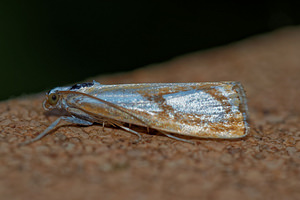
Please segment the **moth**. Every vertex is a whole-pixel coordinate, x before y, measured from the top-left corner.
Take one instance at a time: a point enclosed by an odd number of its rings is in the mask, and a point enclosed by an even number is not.
[[[201,138],[223,138],[228,139],[245,137],[249,131],[247,101],[243,87],[239,82],[230,81],[224,82],[180,83],[154,83],[132,84],[104,85],[94,81],[66,87],[57,87],[49,91],[46,96],[43,106],[46,111],[57,109],[66,111],[67,115],[61,116],[55,121],[44,131],[34,138],[26,142],[26,144],[39,140],[47,134],[57,128],[62,120],[66,121],[72,124],[83,125],[91,125],[95,123],[108,123],[119,127],[138,136],[141,140],[141,134],[125,125],[132,124],[149,128],[154,129],[167,136],[182,141],[190,142],[178,136],[189,136]]]

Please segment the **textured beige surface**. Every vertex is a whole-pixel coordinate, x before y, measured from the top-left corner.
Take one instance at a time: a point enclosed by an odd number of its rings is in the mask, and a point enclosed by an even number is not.
[[[300,74],[300,28],[296,27],[281,30],[261,36],[253,37],[238,43],[203,52],[189,54],[161,64],[153,65],[128,73],[93,78],[102,83],[168,82],[189,82],[235,80],[241,81],[247,91],[249,102],[251,130],[248,137],[238,140],[197,140],[197,144],[193,145],[172,140],[161,135],[147,134],[144,129],[136,128],[142,132],[143,140],[137,144],[132,143],[136,137],[117,128],[107,127],[104,132],[100,124],[88,127],[66,126],[60,128],[40,141],[27,146],[17,147],[18,143],[30,138],[44,130],[58,116],[49,116],[44,113],[41,106],[43,94],[10,100],[0,103],[0,199],[159,199],[198,199],[202,197],[213,199],[300,199]]]

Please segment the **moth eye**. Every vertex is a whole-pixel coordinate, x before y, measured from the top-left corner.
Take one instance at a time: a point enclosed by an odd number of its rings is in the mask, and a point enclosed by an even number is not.
[[[57,102],[59,98],[59,95],[54,93],[50,94],[48,98],[48,102],[52,105],[55,105]]]

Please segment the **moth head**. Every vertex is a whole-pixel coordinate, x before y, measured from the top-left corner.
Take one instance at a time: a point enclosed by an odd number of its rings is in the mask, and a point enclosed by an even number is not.
[[[58,103],[59,105],[59,99],[60,101],[61,95],[59,93],[54,91],[55,92],[49,91],[46,96],[46,98],[44,102],[43,101],[43,106],[45,110],[50,110],[54,108],[58,108],[59,107]]]

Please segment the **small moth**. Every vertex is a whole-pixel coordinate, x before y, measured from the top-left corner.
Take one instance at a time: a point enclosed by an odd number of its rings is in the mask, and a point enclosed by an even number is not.
[[[169,137],[182,141],[191,141],[176,136],[182,135],[203,138],[225,138],[227,139],[244,137],[249,131],[247,102],[244,90],[242,86],[239,82],[214,82],[192,83],[153,83],[135,84],[103,85],[95,82],[82,83],[67,87],[57,87],[49,91],[43,104],[44,109],[48,111],[54,109],[64,110],[69,115],[61,116],[55,121],[43,132],[36,137],[26,142],[26,144],[39,140],[57,127],[62,120],[75,124],[82,125],[91,125],[94,123],[108,123],[119,127],[127,131],[137,135],[140,140],[141,134],[124,125],[126,124],[133,124],[154,129]]]

